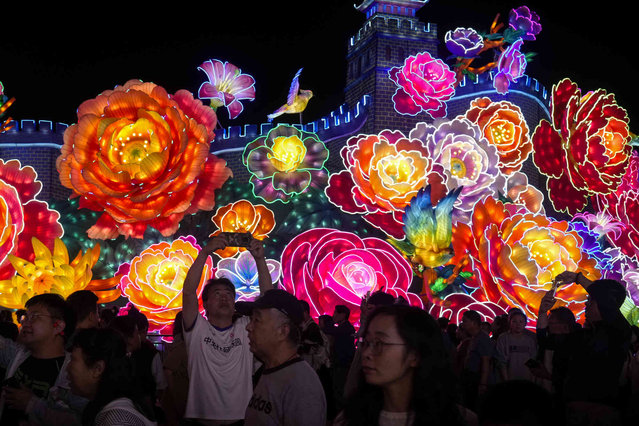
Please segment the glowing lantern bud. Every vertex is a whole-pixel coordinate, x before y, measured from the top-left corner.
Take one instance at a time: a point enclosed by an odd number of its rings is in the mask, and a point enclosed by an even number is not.
[[[215,214],[211,219],[219,229],[210,235],[215,236],[223,232],[250,233],[256,239],[261,240],[265,239],[275,226],[275,220],[273,211],[262,205],[254,205],[246,200],[241,200],[219,208]],[[231,257],[242,251],[246,251],[245,247],[225,247],[227,248],[214,252],[223,258]]]

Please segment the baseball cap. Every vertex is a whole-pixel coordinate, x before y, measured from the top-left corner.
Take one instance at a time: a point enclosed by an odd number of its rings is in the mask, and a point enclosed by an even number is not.
[[[272,289],[267,291],[261,296],[253,302],[252,309],[263,309],[274,308],[281,312],[291,319],[292,322],[299,325],[303,319],[303,312],[302,307],[298,299],[290,293],[281,289]]]

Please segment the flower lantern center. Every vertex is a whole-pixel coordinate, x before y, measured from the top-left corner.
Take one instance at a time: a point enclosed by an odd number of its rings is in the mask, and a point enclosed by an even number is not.
[[[344,266],[343,272],[346,279],[352,290],[360,297],[364,297],[367,292],[375,289],[377,281],[375,271],[371,266],[363,262],[352,262]]]
[[[124,164],[138,164],[148,157],[152,153],[161,151],[161,146],[152,126],[151,122],[145,119],[139,119],[134,123],[123,127],[114,135],[111,145],[111,156],[115,163]]]
[[[285,172],[295,171],[303,161],[306,156],[307,150],[302,140],[297,136],[286,137],[282,136],[274,139],[271,151],[272,152],[266,155],[273,165],[278,171]]]
[[[513,132],[511,123],[500,122],[491,126],[489,131],[491,140],[494,144],[499,145],[510,142],[513,137]]]
[[[388,156],[381,159],[379,164],[380,174],[382,176],[385,183],[390,184],[409,181],[413,173],[414,168],[412,158],[401,156]]]
[[[450,166],[451,174],[456,177],[461,178],[465,177],[467,173],[466,165],[464,163],[461,159],[457,158],[452,158],[451,161]]]

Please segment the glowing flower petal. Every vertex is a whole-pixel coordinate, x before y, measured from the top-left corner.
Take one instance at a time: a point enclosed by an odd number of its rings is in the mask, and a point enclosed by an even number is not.
[[[236,301],[250,301],[255,299],[260,294],[257,267],[252,255],[247,251],[242,251],[237,258],[224,258],[218,262],[217,269],[215,276],[219,278],[223,277],[229,279],[234,285],[236,289]],[[281,275],[281,267],[279,262],[268,258],[266,262],[270,273],[271,281],[276,284],[279,280]]]
[[[532,158],[542,174],[548,177],[549,198],[556,210],[574,214],[585,207],[590,196],[612,194],[620,184],[629,161],[631,152],[628,118],[625,110],[616,104],[615,97],[602,89],[582,95],[576,84],[565,78],[553,87],[552,100],[552,122],[542,120],[536,129],[532,138],[535,151]]]
[[[171,97],[163,88],[154,84],[131,80],[123,86],[119,86],[83,103],[78,109],[78,123],[71,126],[65,131],[64,144],[57,162],[61,183],[81,198],[80,207],[104,212],[88,233],[91,238],[110,239],[122,235],[142,238],[147,225],[156,228],[165,236],[173,234],[184,216],[202,210],[212,210],[214,206],[214,190],[220,187],[231,174],[224,161],[208,153],[217,120],[212,109],[205,107],[187,91],[179,91]]]
[[[209,81],[202,83],[198,91],[198,97],[201,99],[210,99],[212,107],[216,108],[222,106],[226,107],[229,114],[230,119],[236,118],[243,110],[243,105],[241,101],[253,101],[255,98],[255,80],[251,75],[243,74],[239,68],[232,64],[215,59],[211,59],[202,63],[198,69],[202,71],[206,74]]]
[[[360,135],[349,139],[341,154],[346,170],[336,174],[332,174],[325,192],[331,202],[347,213],[362,214],[365,220],[397,239],[404,238],[402,216],[404,209],[420,189],[430,184],[433,202],[437,201],[445,194],[443,170],[441,166],[433,162],[431,153],[422,141],[412,136],[408,138],[400,132],[386,130],[377,135]]]
[[[323,314],[332,314],[335,305],[344,304],[351,309],[350,321],[357,325],[359,321],[359,307],[362,299],[365,295],[382,289],[396,297],[401,296],[414,306],[423,306],[421,300],[417,295],[407,292],[413,277],[411,266],[389,243],[376,238],[361,238],[354,234],[338,230],[325,228],[317,228],[305,232],[292,239],[282,254],[282,284],[285,289],[300,299],[308,301],[311,308],[311,315],[315,318]]]
[[[27,300],[36,295],[47,293],[56,293],[66,298],[72,293],[79,290],[89,290],[94,291],[102,303],[113,301],[119,297],[119,292],[114,291],[109,287],[113,287],[110,281],[103,281],[100,285],[92,280],[92,269],[98,260],[100,252],[100,246],[96,245],[85,253],[80,252],[70,263],[67,249],[61,239],[55,239],[53,252],[39,240],[33,236],[32,243],[33,262],[10,254],[8,257],[16,272],[11,279],[0,281],[0,305],[12,309],[22,309]]]
[[[328,177],[328,171],[323,167],[328,158],[329,152],[323,142],[319,140],[315,134],[301,131],[292,126],[284,125],[279,125],[264,136],[258,138],[246,146],[243,156],[243,161],[251,174],[251,183],[254,189],[254,194],[270,203],[277,201],[288,202],[292,197],[305,191],[309,186],[320,188],[326,184]]]
[[[122,276],[119,286],[123,296],[127,297],[134,306],[149,318],[149,331],[158,331],[162,334],[171,334],[172,325],[176,315],[182,308],[182,290],[186,274],[201,249],[193,236],[179,238],[171,242],[163,242],[152,245],[144,250],[129,263],[122,264],[119,271]],[[201,293],[203,284],[213,276],[214,270],[212,259],[208,257],[197,289],[198,299]]]
[[[219,208],[211,219],[218,229],[210,236],[215,236],[222,232],[251,233],[255,239],[261,240],[265,239],[275,226],[275,220],[273,211],[262,205],[254,205],[246,200],[240,200],[236,202]],[[243,247],[226,247],[225,249],[216,251],[216,254],[223,258],[235,256],[238,253],[247,250]]]
[[[553,220],[543,215],[527,212],[511,213],[503,203],[487,197],[476,204],[469,224],[457,222],[453,231],[453,245],[456,256],[450,263],[458,263],[467,252],[470,256],[474,279],[466,284],[477,289],[472,294],[474,300],[498,305],[506,310],[511,307],[523,309],[534,324],[542,297],[551,286],[552,279],[558,274],[566,270],[582,272],[588,279],[595,280],[601,277],[596,260],[592,258],[581,248],[583,241],[577,232],[572,230],[568,222]],[[568,306],[581,321],[587,294],[581,286],[572,284],[558,288],[556,295],[559,306]]]

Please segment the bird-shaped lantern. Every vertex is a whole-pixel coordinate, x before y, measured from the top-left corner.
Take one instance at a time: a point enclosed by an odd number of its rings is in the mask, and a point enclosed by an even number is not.
[[[420,190],[405,209],[403,216],[405,240],[389,240],[399,251],[417,267],[428,268],[435,268],[446,264],[454,255],[452,247],[452,214],[453,206],[463,187],[459,187],[450,192],[434,206],[431,200],[430,185]]]
[[[289,114],[300,113],[300,125],[302,120],[301,115],[306,108],[309,101],[313,97],[313,92],[310,90],[300,90],[299,78],[303,68],[300,68],[295,75],[291,83],[286,103],[272,113],[267,115],[269,123],[275,118],[283,114]]]

